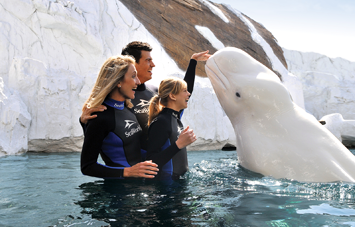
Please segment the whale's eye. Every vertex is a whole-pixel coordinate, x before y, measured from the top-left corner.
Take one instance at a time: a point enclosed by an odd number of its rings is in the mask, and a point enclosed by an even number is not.
[[[236,95],[237,97],[241,97],[239,93],[237,91]]]

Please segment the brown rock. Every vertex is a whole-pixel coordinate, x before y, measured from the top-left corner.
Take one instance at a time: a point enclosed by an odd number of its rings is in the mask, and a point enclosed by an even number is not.
[[[244,50],[260,62],[272,70],[271,64],[262,47],[253,41],[249,30],[242,20],[227,8],[220,4],[212,3],[223,12],[230,22],[226,23],[219,17],[209,10],[210,9],[196,0],[151,0],[147,1],[139,0],[120,0],[162,45],[166,51],[175,61],[180,68],[184,70],[186,69],[190,58],[193,53],[209,50],[212,55],[216,50],[195,28],[196,25],[208,27],[225,46],[230,46],[237,47]],[[287,65],[282,50],[271,33],[258,23],[251,20],[261,36],[267,41],[274,51],[276,55],[287,69]],[[198,64],[197,75],[206,76],[204,68],[204,64]]]

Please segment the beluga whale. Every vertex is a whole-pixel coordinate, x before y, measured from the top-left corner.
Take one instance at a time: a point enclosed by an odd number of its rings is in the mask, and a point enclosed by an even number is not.
[[[214,90],[221,105],[232,124],[236,135],[238,161],[241,166],[251,171],[276,178],[283,178],[305,182],[355,182],[355,157],[334,135],[318,122],[316,118],[294,103],[289,92],[276,74],[241,49],[228,47],[218,51],[207,60],[205,68],[207,75],[211,82]]]

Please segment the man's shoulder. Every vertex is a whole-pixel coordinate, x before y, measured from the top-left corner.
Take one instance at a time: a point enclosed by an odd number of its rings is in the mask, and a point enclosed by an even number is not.
[[[158,87],[152,84],[149,84],[145,83],[146,89],[150,91],[155,94],[159,93],[158,92]]]
[[[144,90],[137,90],[136,93],[135,98],[131,100],[134,106],[138,108],[142,108],[146,106],[149,106],[149,103],[150,99],[158,93],[158,89],[155,85],[149,84],[144,84],[145,88]]]

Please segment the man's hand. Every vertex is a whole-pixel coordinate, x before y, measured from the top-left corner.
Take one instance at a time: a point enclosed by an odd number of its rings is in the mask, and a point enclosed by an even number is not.
[[[139,178],[137,177],[150,178],[154,178],[157,174],[159,170],[157,167],[158,167],[158,165],[154,163],[151,162],[153,161],[144,161],[146,162],[141,162],[136,164],[131,167],[124,168],[124,172],[123,176],[126,177],[134,177]]]
[[[89,120],[97,117],[97,115],[91,115],[92,113],[97,112],[102,112],[107,109],[107,107],[103,105],[98,106],[100,107],[89,108],[85,107],[83,111],[81,116],[80,117],[80,122],[84,124],[86,124],[88,121]]]

